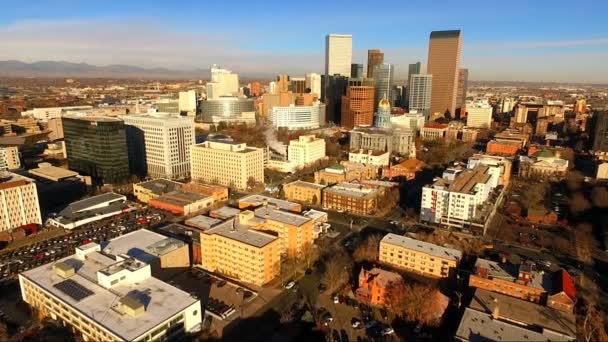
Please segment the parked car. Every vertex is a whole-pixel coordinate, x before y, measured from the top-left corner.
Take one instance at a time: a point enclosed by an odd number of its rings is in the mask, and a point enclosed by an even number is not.
[[[284,285],[285,289],[291,289],[295,286],[295,282],[292,280],[289,281]]]
[[[384,327],[386,328],[382,329],[381,334],[383,336],[385,336],[390,335],[394,333],[394,329],[390,327]]]
[[[327,311],[322,314],[321,319],[324,325],[326,326],[333,322],[333,317],[330,312],[327,312]]]
[[[340,300],[338,295],[335,295],[333,298],[334,305],[335,304],[339,304]]]
[[[353,317],[351,320],[351,326],[355,329],[360,329],[362,327],[362,323],[360,319]]]

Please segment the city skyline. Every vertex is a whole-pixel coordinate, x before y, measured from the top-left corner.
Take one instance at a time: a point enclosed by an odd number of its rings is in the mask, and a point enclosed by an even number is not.
[[[596,1],[582,9],[574,9],[566,2],[553,2],[551,7],[520,2],[512,3],[510,7],[516,9],[525,5],[526,11],[517,11],[516,15],[497,15],[487,10],[492,7],[471,3],[458,5],[392,2],[387,4],[387,11],[362,11],[337,3],[323,4],[320,11],[294,12],[292,5],[282,6],[272,1],[258,7],[245,3],[223,4],[205,4],[187,3],[177,8],[162,6],[143,6],[141,2],[107,4],[100,2],[78,3],[66,1],[49,6],[38,4],[14,4],[0,13],[0,60],[17,60],[28,62],[47,60],[105,65],[122,64],[151,68],[160,67],[179,70],[205,69],[214,62],[249,77],[267,77],[281,73],[300,76],[310,72],[323,73],[325,35],[333,33],[353,35],[353,63],[367,63],[367,49],[377,48],[385,52],[385,62],[395,65],[396,79],[406,79],[408,63],[425,62],[430,31],[459,29],[463,31],[462,66],[469,69],[471,80],[488,80],[604,83],[608,76],[608,68],[603,62],[608,56],[608,38],[602,28],[601,13],[605,13],[608,5]],[[300,21],[316,23],[299,27],[290,24],[295,12]],[[561,25],[579,21],[586,25]],[[534,22],[533,26],[517,24]],[[287,26],[290,30],[276,30]],[[215,13],[224,15],[204,15]]]

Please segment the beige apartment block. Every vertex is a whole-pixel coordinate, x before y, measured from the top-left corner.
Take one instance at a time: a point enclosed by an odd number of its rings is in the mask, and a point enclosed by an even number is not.
[[[309,203],[319,205],[322,201],[322,191],[325,186],[319,184],[301,181],[302,180],[296,180],[296,181],[283,185],[283,191],[287,200],[290,201]]]
[[[429,243],[398,235],[389,233],[380,241],[379,256],[379,261],[393,267],[420,274],[424,276],[443,278],[450,276],[450,271],[456,269],[462,257],[462,252],[457,250],[443,247]]]
[[[273,280],[280,272],[280,241],[276,236],[253,229],[249,226],[240,222],[240,217],[235,217],[202,232],[200,237],[202,268],[212,272],[217,272],[242,281],[261,286]]]
[[[0,231],[8,230],[30,224],[42,224],[39,202],[36,185],[34,180],[9,172],[4,172],[0,174]]]
[[[260,183],[264,183],[264,153],[262,149],[252,147],[248,147],[245,143],[239,143],[228,141],[205,141],[207,142],[191,146],[191,176],[193,181],[204,182],[218,184],[243,190],[247,188],[248,179],[252,179],[256,182]]]
[[[326,157],[326,144],[324,139],[317,138],[313,135],[302,135],[296,140],[291,140],[288,149],[288,160],[294,163],[296,167],[303,167]]]

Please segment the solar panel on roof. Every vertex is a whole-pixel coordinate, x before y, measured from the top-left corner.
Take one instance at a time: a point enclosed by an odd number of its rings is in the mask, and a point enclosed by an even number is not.
[[[52,285],[56,288],[73,299],[79,301],[89,296],[94,294],[94,292],[86,288],[80,284],[71,279],[67,279],[59,283]]]

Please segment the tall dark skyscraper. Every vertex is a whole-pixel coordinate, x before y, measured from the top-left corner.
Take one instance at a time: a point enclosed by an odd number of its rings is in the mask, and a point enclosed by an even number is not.
[[[608,112],[604,111],[596,111],[594,114],[594,120],[593,118],[594,126],[593,144],[592,149],[597,152],[600,151],[604,152],[608,152]]]
[[[351,64],[351,78],[359,78],[364,77],[363,72],[363,68],[364,68],[363,64],[358,64],[355,63]]]
[[[376,49],[375,49],[368,50],[367,78],[373,78],[374,76],[374,68],[378,65],[384,63],[384,53],[380,50]]]
[[[68,164],[70,169],[90,176],[104,183],[114,183],[119,182],[129,177],[129,164],[125,128],[123,121],[117,118],[111,117],[64,116],[62,119]]]
[[[326,107],[326,121],[335,123],[340,125],[341,121],[342,96],[346,94],[346,90],[348,86],[348,77],[339,75],[327,76],[322,74],[322,88],[324,92],[323,97],[325,99]]]
[[[433,79],[432,86],[430,114],[432,118],[440,117],[448,110],[453,117],[455,113],[457,101],[457,92],[458,74],[460,62],[462,38],[460,29],[450,31],[435,31],[431,32],[429,45],[428,58],[427,73],[432,75]]]
[[[456,109],[457,114],[461,117],[463,117],[463,114],[461,110],[466,104],[466,97],[468,85],[468,69],[464,68],[460,68],[458,74],[457,100]]]
[[[375,99],[374,108],[377,109],[380,100],[385,99],[390,102],[392,99],[392,94],[394,78],[394,66],[391,64],[383,63],[375,66],[374,75]]]

